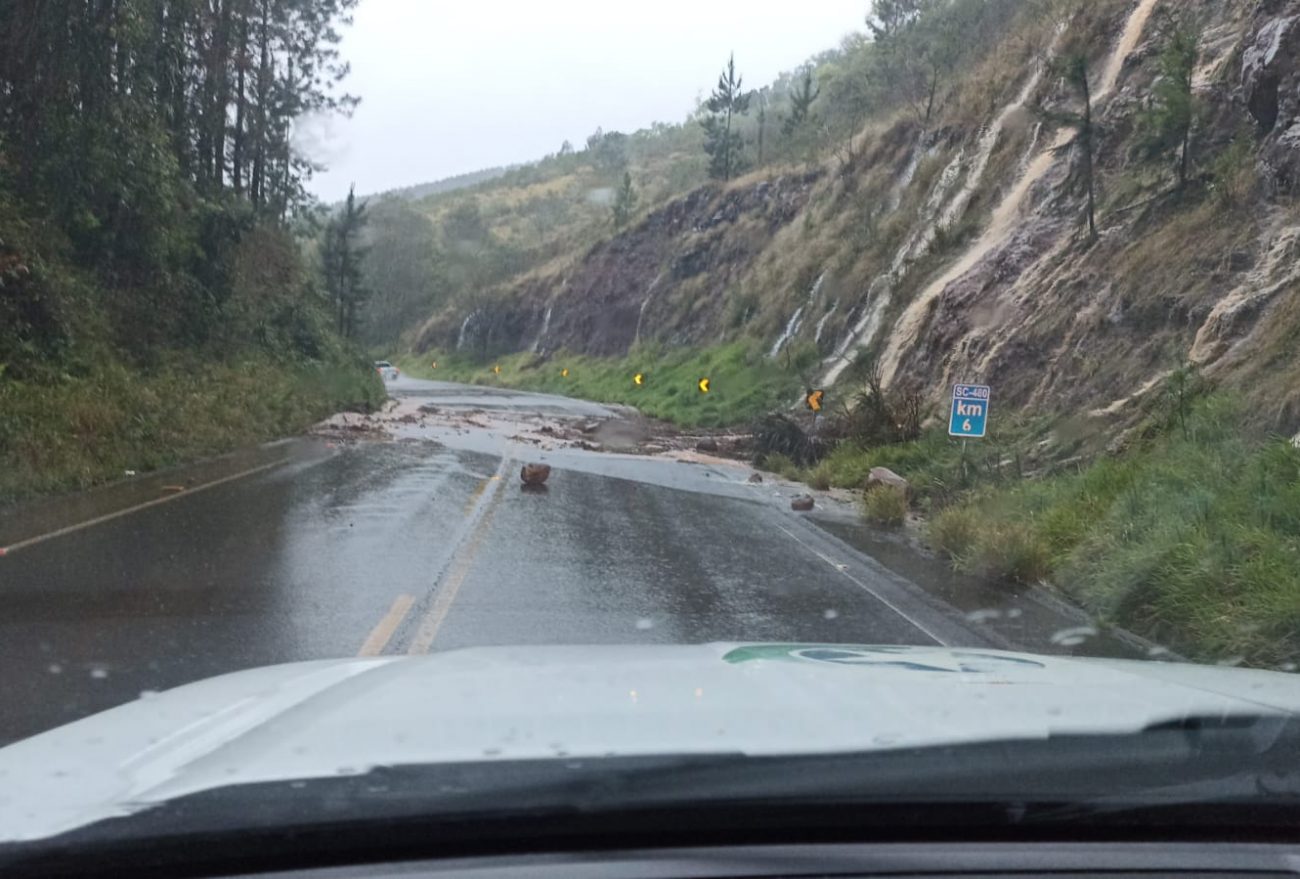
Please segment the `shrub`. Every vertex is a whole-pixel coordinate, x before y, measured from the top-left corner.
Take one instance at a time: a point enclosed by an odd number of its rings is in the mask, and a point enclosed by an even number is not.
[[[879,485],[865,491],[863,504],[866,516],[872,522],[893,527],[901,526],[906,519],[908,508],[907,500],[903,492],[893,486]]]
[[[963,557],[971,550],[979,536],[980,518],[975,509],[967,507],[954,507],[945,510],[935,517],[929,527],[929,538],[934,549],[955,559]]]
[[[1001,523],[982,528],[968,558],[961,566],[986,576],[1008,579],[1023,584],[1037,583],[1047,578],[1052,570],[1050,545],[1029,527],[1018,523]]]

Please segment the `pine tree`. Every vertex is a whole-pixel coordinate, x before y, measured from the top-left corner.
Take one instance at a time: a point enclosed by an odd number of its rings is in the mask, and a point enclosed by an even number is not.
[[[872,14],[868,16],[866,23],[876,42],[886,42],[898,36],[905,28],[916,20],[921,13],[923,4],[922,0],[874,0]]]
[[[1158,59],[1159,78],[1153,87],[1154,103],[1145,120],[1149,145],[1158,151],[1174,146],[1179,152],[1178,183],[1180,189],[1185,187],[1189,172],[1191,132],[1199,109],[1193,87],[1194,72],[1199,59],[1202,34],[1196,22],[1188,15],[1176,17],[1167,11],[1164,18],[1165,44]]]
[[[700,121],[705,133],[705,151],[710,156],[709,171],[711,177],[725,181],[732,179],[743,167],[743,137],[734,127],[735,117],[747,114],[752,95],[742,92],[742,78],[736,73],[733,53],[724,69],[714,90],[704,106],[709,114]]]
[[[788,137],[793,136],[810,118],[812,104],[816,101],[820,94],[820,87],[814,88],[813,81],[814,77],[812,67],[806,67],[798,86],[795,91],[791,93],[790,100],[791,105],[790,114],[783,123],[783,133]]]
[[[355,338],[359,328],[358,322],[360,309],[371,294],[365,283],[363,264],[367,252],[360,242],[361,233],[367,221],[367,205],[357,203],[354,187],[349,193],[342,212],[326,224],[322,254],[322,266],[327,290],[334,309],[337,332],[345,338]]]
[[[1089,64],[1087,54],[1081,51],[1065,55],[1053,65],[1054,69],[1076,93],[1082,104],[1081,112],[1039,109],[1038,113],[1050,122],[1075,128],[1076,136],[1072,141],[1062,146],[1061,151],[1077,148],[1081,157],[1083,178],[1087,193],[1086,216],[1090,239],[1096,240],[1094,149],[1095,132],[1092,111],[1092,97],[1089,79]]]
[[[615,227],[620,229],[626,225],[635,211],[638,200],[638,196],[634,188],[631,173],[625,171],[622,183],[616,195],[613,207],[613,214]]]

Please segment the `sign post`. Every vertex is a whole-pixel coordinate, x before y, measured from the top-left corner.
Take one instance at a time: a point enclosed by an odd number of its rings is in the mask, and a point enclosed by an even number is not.
[[[978,439],[986,437],[991,395],[991,388],[986,386],[958,384],[953,387],[952,405],[949,428],[949,435],[964,439]]]

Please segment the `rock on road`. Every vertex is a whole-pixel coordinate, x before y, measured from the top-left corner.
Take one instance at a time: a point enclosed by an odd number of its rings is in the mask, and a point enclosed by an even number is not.
[[[750,469],[716,460],[612,454],[520,436],[511,419],[610,419],[615,413],[589,402],[402,379],[389,388],[406,408],[391,437],[372,437],[354,424],[339,430],[357,437],[315,436],[0,515],[0,603],[0,743],[6,743],[161,690],[217,674],[274,663],[345,656],[418,653],[481,645],[696,643],[714,641],[794,641],[1002,647],[957,609],[855,550],[788,507],[792,490],[749,482]],[[555,468],[544,491],[524,491],[518,473],[528,460],[541,460]],[[416,415],[423,404],[441,417]]]

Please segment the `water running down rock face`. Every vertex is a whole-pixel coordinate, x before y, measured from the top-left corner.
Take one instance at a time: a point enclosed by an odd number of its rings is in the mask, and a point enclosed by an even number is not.
[[[893,388],[935,395],[954,381],[995,380],[1008,406],[1057,409],[1071,393],[1074,412],[1103,411],[1142,388],[1180,350],[1216,372],[1229,360],[1231,380],[1248,371],[1264,314],[1292,321],[1286,260],[1270,253],[1279,236],[1300,221],[1273,197],[1289,185],[1286,143],[1300,142],[1300,113],[1287,98],[1300,80],[1300,31],[1287,13],[1256,8],[1247,0],[1185,0],[1206,22],[1206,38],[1194,71],[1198,98],[1210,111],[1193,136],[1194,198],[1168,200],[1176,156],[1139,149],[1139,131],[1152,106],[1163,36],[1158,0],[1115,0],[1065,23],[1023,20],[952,92],[936,123],[926,128],[905,113],[866,120],[857,138],[857,165],[828,160],[798,172],[774,165],[724,184],[707,183],[659,203],[637,223],[496,291],[468,322],[466,311],[452,308],[428,322],[417,343],[433,350],[475,349],[486,339],[502,351],[568,351],[594,358],[622,358],[633,345],[654,341],[653,357],[736,342],[754,342],[770,370],[800,341],[827,355],[808,383],[831,387],[862,350],[870,350]],[[1088,247],[1080,237],[1083,193],[1072,132],[1034,118],[1034,104],[1078,109],[1066,85],[1051,76],[1045,58],[1067,44],[1090,46],[1098,136],[1094,145],[1101,240]],[[1209,182],[1236,133],[1254,122],[1261,131],[1242,160],[1258,169],[1258,185],[1228,211]],[[969,82],[998,82],[996,90],[975,91]],[[811,281],[825,273],[823,289],[810,296]],[[970,110],[977,95],[988,112]]]
[[[995,210],[984,232],[966,252],[936,280],[927,286],[907,308],[890,334],[888,343],[881,357],[881,376],[887,386],[894,382],[903,355],[914,346],[929,317],[934,301],[943,294],[949,285],[969,272],[1007,243],[1023,218],[1027,196],[1054,166],[1060,151],[1070,143],[1075,132],[1064,128],[1029,164]],[[1033,74],[1014,102],[1005,108],[981,138],[980,149],[965,186],[945,211],[944,218],[958,219],[981,180],[975,174],[982,175],[1000,134],[1013,113],[1024,108],[1038,86],[1042,74],[1041,69]],[[1099,83],[1094,102],[1099,103],[1112,95],[1126,63],[1138,46],[1158,0],[1142,0],[1129,16],[1121,37],[1111,52]],[[863,328],[864,332],[832,366],[823,383],[832,384],[851,363],[853,353],[871,344],[879,327],[877,320],[874,327],[868,322]],[[875,307],[875,313],[883,312],[888,303]]]
[[[826,274],[824,271],[818,278],[812,287],[805,303],[798,308],[787,323],[783,332],[778,338],[769,352],[769,358],[775,359],[785,347],[799,332],[802,326],[805,311],[814,304],[820,294],[826,278]]]

